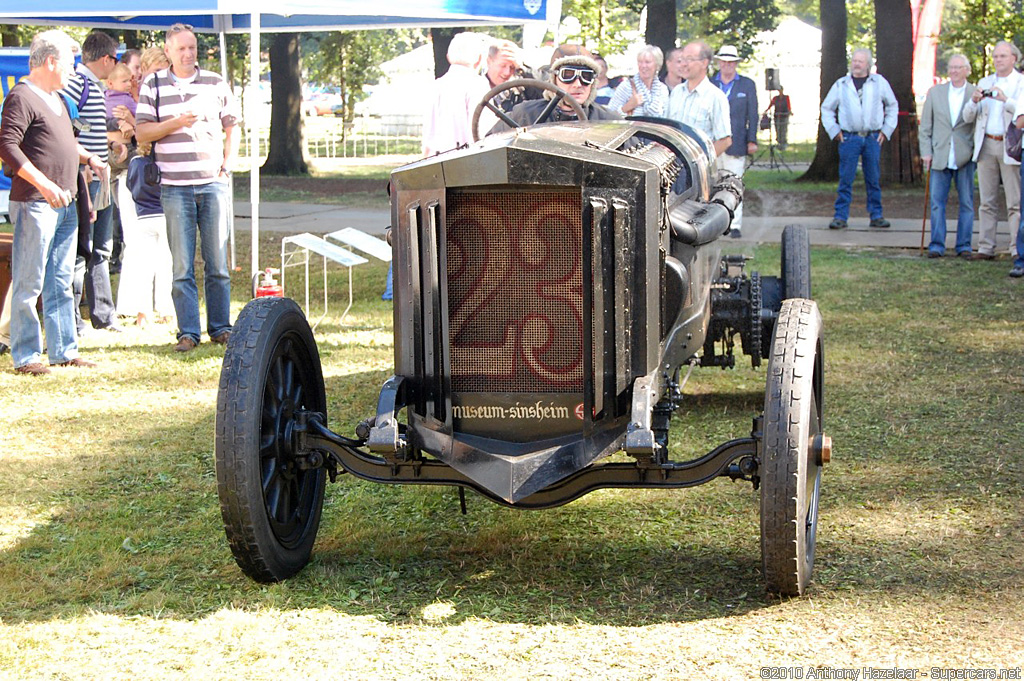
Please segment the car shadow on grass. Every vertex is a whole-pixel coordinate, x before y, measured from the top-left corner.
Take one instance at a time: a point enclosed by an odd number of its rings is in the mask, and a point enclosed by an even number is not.
[[[602,490],[558,509],[519,512],[467,493],[468,515],[461,514],[458,493],[451,487],[403,487],[362,482],[345,475],[328,489],[321,529],[311,563],[295,577],[281,584],[259,585],[245,577],[232,559],[221,520],[213,458],[214,411],[208,402],[177,403],[157,425],[134,429],[132,412],[119,413],[114,436],[35,463],[41,485],[24,500],[42,510],[30,526],[0,550],[0,608],[6,624],[77,617],[86,612],[191,620],[226,608],[330,609],[344,614],[375,617],[393,623],[450,625],[472,619],[541,625],[546,623],[627,626],[721,618],[774,606],[780,601],[765,593],[760,573],[758,497],[749,484],[720,481],[682,491]],[[987,531],[935,534],[914,530],[864,538],[858,533],[882,520],[898,526],[895,510],[880,508],[875,516],[829,526],[848,502],[829,499],[825,491],[817,579],[811,593],[820,599],[847,598],[851,590],[925,598],[1020,586],[1012,559],[991,548],[993,531],[1019,546],[1021,530],[1008,523]],[[341,396],[330,419],[340,432],[370,411],[382,371],[330,376],[327,393]],[[756,407],[758,395],[746,389],[734,396],[714,395],[702,405],[708,427],[727,406],[739,413]]]

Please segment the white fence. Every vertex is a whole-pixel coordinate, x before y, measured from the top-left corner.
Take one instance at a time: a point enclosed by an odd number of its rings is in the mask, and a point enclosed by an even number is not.
[[[345,124],[342,118],[330,116],[304,117],[307,150],[311,158],[366,158],[388,155],[415,155],[421,152],[422,116],[417,114],[398,114],[383,116],[359,116],[350,124]],[[261,127],[258,134],[260,143],[258,155],[260,159],[266,159],[270,127]],[[246,129],[242,131],[240,157],[249,158],[251,148]]]

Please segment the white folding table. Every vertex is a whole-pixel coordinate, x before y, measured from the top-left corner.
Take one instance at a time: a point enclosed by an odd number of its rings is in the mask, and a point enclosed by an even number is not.
[[[315,328],[326,317],[328,310],[327,265],[328,260],[338,263],[348,268],[349,280],[349,299],[348,304],[340,319],[344,320],[353,303],[352,267],[366,263],[368,260],[348,250],[310,233],[302,233],[297,235],[283,237],[281,247],[281,289],[286,290],[286,268],[296,265],[305,265],[305,312],[309,319],[309,259],[311,251],[323,257],[324,300],[323,313],[311,327]]]

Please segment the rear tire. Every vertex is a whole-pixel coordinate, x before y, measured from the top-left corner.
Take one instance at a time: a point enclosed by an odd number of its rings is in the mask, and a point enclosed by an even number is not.
[[[236,562],[247,575],[258,582],[276,582],[298,573],[308,563],[320,521],[326,476],[323,468],[299,469],[293,447],[292,429],[296,410],[315,411],[326,414],[326,399],[319,354],[309,326],[299,306],[288,298],[269,297],[252,300],[237,318],[226,350],[218,393],[215,455],[219,497],[226,535]]]
[[[782,237],[781,276],[783,283],[783,298],[802,298],[811,299],[811,271],[809,235],[806,228],[800,225],[787,225],[784,229]]]
[[[822,318],[815,302],[804,299],[790,299],[783,302],[772,340],[772,351],[768,364],[760,473],[761,481],[761,533],[762,563],[767,590],[787,597],[803,595],[810,581],[814,560],[822,467],[821,455],[812,445],[813,438],[822,433],[823,362]]]

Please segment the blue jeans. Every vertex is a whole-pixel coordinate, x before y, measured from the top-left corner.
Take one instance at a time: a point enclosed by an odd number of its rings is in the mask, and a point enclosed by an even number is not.
[[[106,328],[116,324],[117,320],[110,281],[109,264],[112,252],[113,224],[113,204],[97,212],[96,220],[89,226],[90,232],[86,240],[90,245],[88,256],[78,255],[74,273],[75,281],[76,303],[80,301],[83,289],[88,302],[91,323],[94,328]],[[95,202],[100,190],[100,180],[93,180],[89,185],[90,199]]]
[[[955,182],[959,204],[955,253],[971,253],[971,241],[974,223],[973,188],[975,169],[975,162],[969,162],[960,169],[930,170],[931,241],[928,249],[941,255],[945,253],[946,231],[946,206],[951,184]]]
[[[229,233],[227,212],[229,184],[215,181],[207,184],[183,186],[161,185],[161,202],[166,218],[168,242],[172,256],[172,297],[178,324],[178,339],[188,337],[199,344],[201,332],[198,291],[194,268],[197,228],[199,232],[201,254],[204,262],[204,288],[207,316],[207,332],[211,337],[230,330],[230,275],[227,263]]]
[[[388,301],[393,300],[393,262],[389,262],[389,267],[386,279],[386,287],[381,300]]]
[[[1014,263],[1014,266],[1024,268],[1024,211],[1022,211],[1016,236],[1016,255]],[[1024,185],[1024,164],[1021,165],[1021,173],[1022,185]]]
[[[858,161],[861,162],[867,193],[866,208],[871,219],[879,219],[883,217],[881,198],[879,161],[880,155],[880,145],[875,134],[864,137],[853,135],[844,135],[844,141],[839,144],[839,183],[834,210],[834,218],[848,221],[852,196],[852,186],[856,173]]]
[[[40,362],[43,354],[43,341],[36,306],[37,299],[42,296],[47,350],[50,364],[66,362],[78,357],[78,350],[73,305],[72,283],[78,223],[76,203],[56,211],[43,201],[24,202],[10,201],[10,216],[15,225],[12,258],[12,275],[11,350],[14,367]]]
[[[117,319],[110,282],[109,263],[112,254],[113,234],[113,204],[97,212],[97,217],[92,226],[92,249],[88,262],[85,284],[85,292],[88,298],[91,325],[95,328],[103,328],[117,324]],[[95,180],[90,183],[90,196],[94,202],[99,193],[100,182]]]

